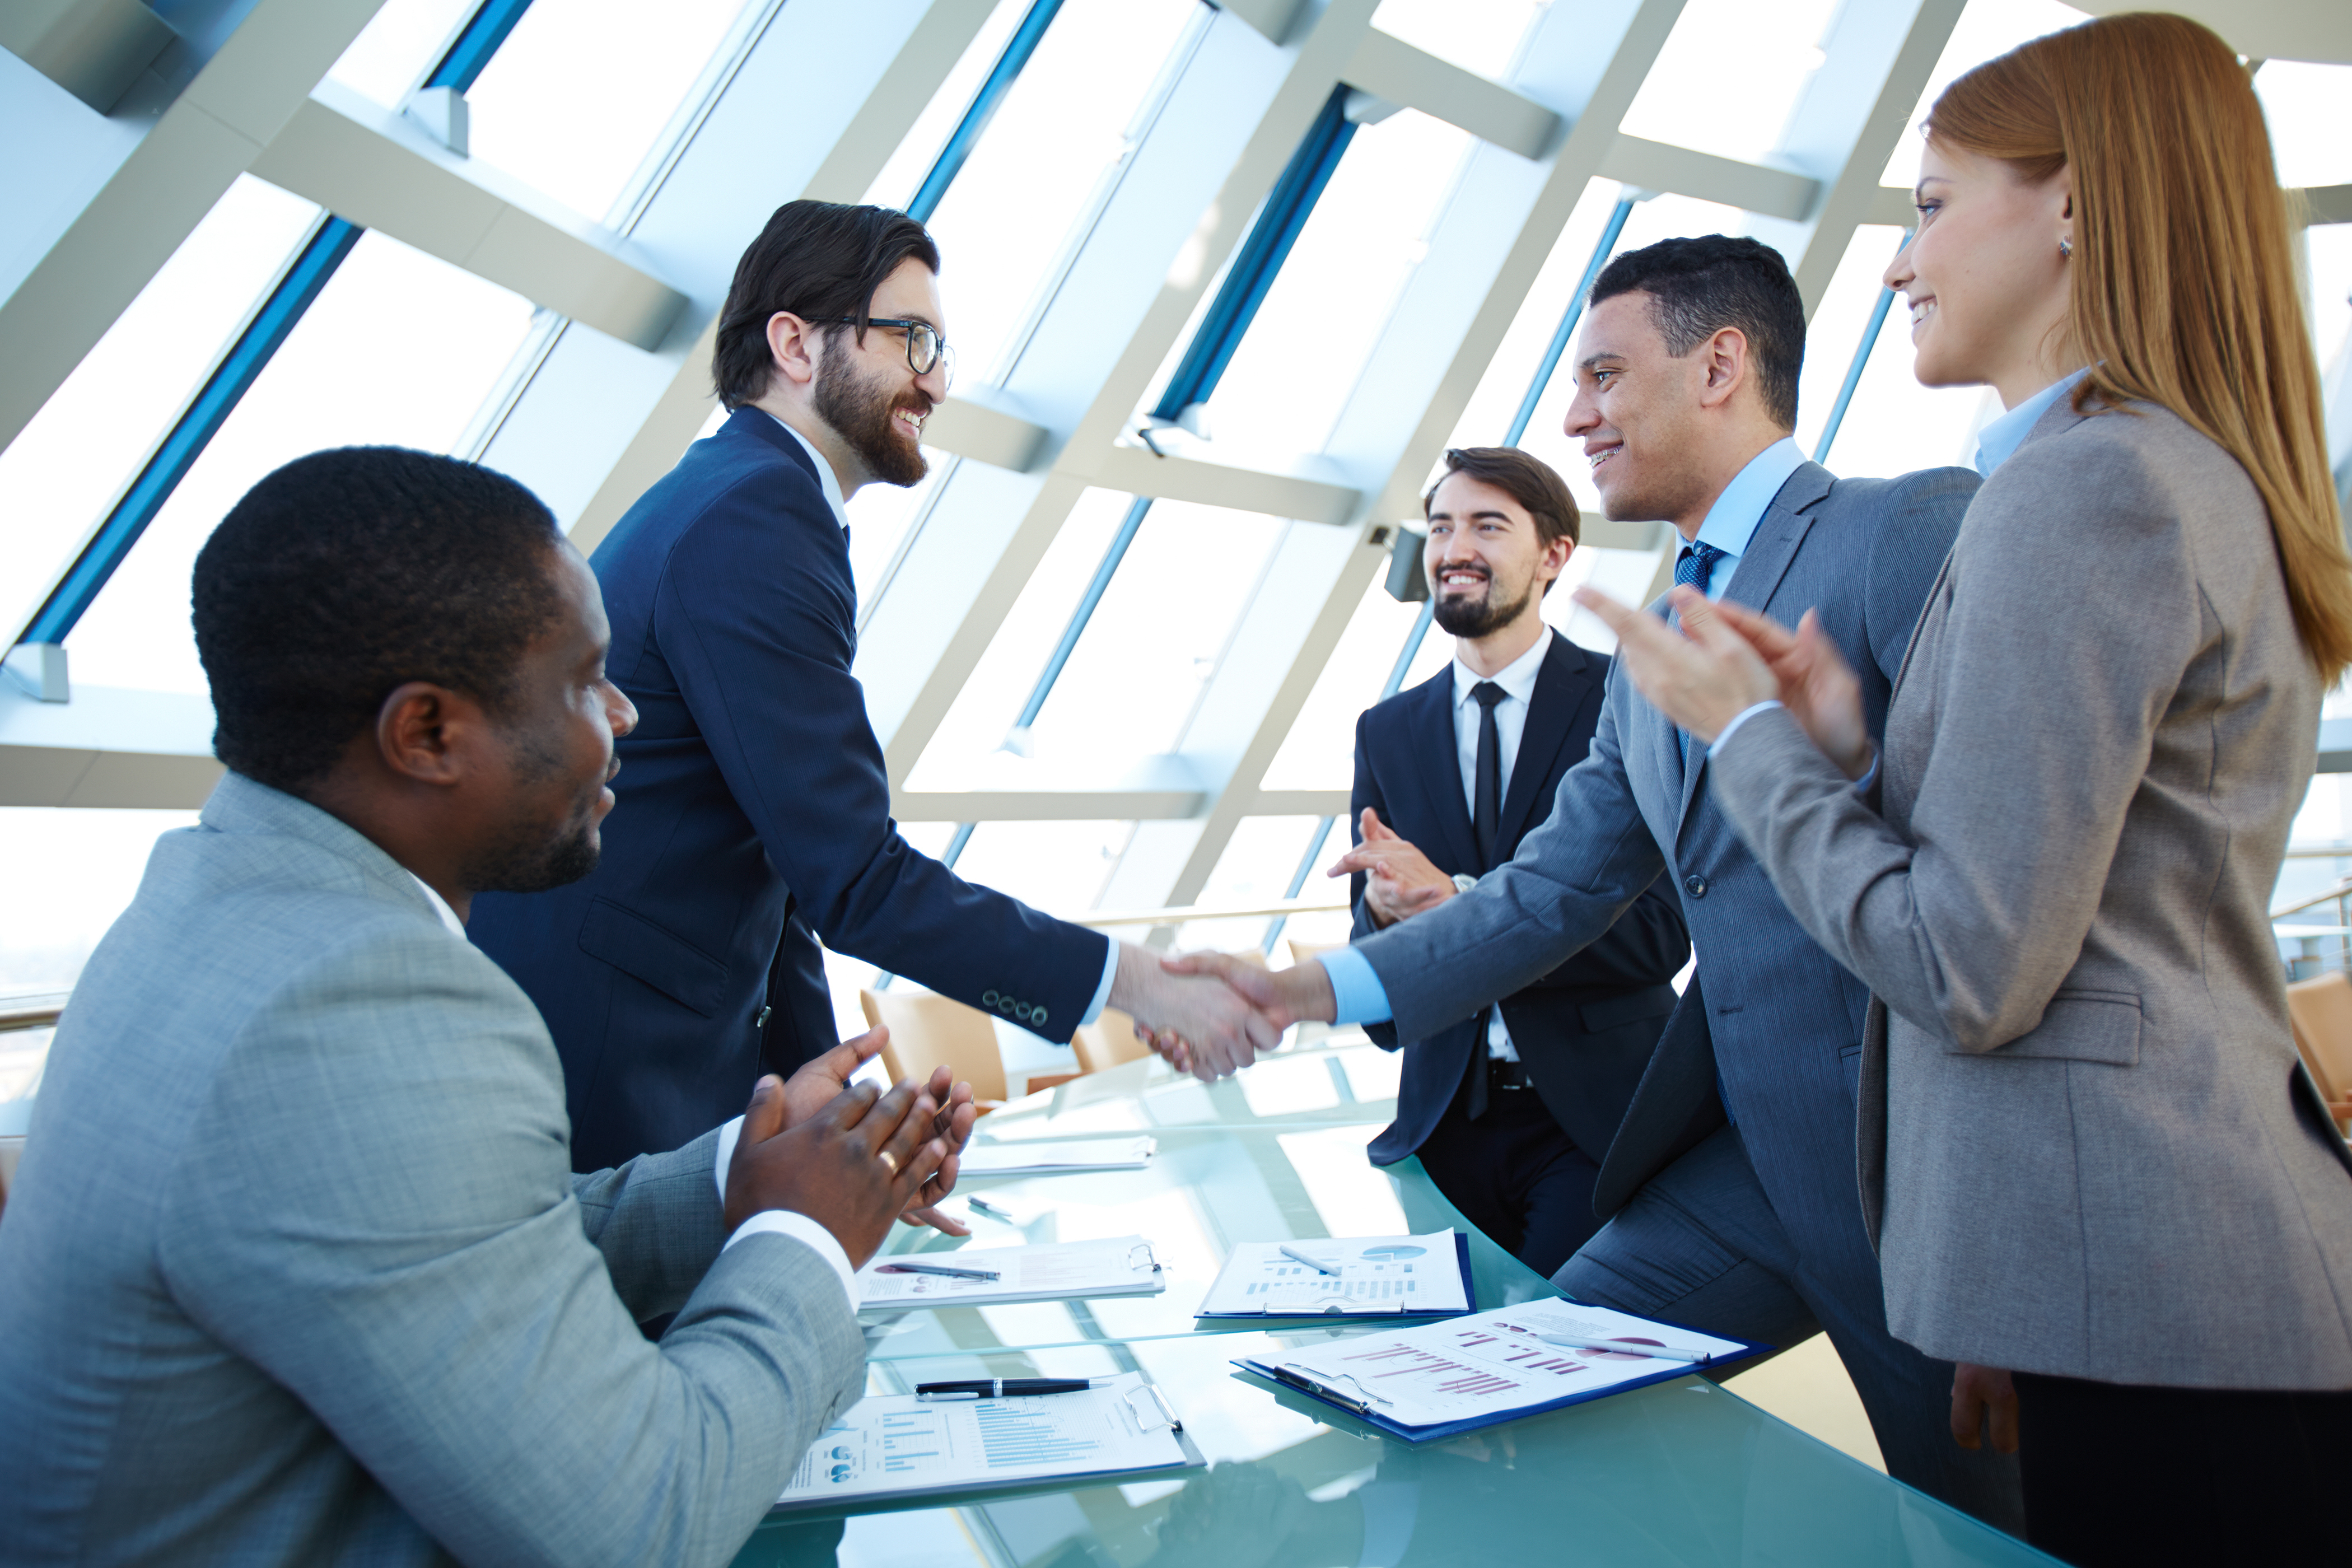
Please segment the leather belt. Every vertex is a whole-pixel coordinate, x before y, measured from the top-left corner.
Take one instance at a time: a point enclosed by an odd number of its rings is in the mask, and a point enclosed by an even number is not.
[[[1493,1091],[1515,1091],[1530,1089],[1534,1087],[1527,1074],[1523,1062],[1491,1057],[1487,1058],[1489,1089]]]

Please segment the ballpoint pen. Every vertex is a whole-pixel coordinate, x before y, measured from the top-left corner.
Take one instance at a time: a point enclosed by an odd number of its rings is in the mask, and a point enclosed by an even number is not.
[[[1016,1378],[969,1380],[919,1384],[916,1390],[919,1398],[926,1400],[995,1398],[1083,1392],[1094,1386],[1090,1379]]]
[[[1285,1256],[1294,1260],[1307,1265],[1324,1274],[1337,1277],[1340,1271],[1323,1264],[1317,1259],[1286,1244],[1278,1244],[1278,1249]]]
[[[966,1201],[969,1207],[978,1213],[1004,1222],[1017,1224],[1021,1223],[1013,1210],[1001,1204],[989,1201],[978,1195],[968,1195]]]
[[[1706,1365],[1712,1360],[1709,1353],[1636,1342],[1586,1338],[1540,1331],[1536,1337],[1552,1345]]]
[[[994,1281],[1001,1279],[1001,1273],[996,1271],[908,1261],[902,1261],[881,1266],[876,1268],[876,1273],[916,1274],[971,1280]]]

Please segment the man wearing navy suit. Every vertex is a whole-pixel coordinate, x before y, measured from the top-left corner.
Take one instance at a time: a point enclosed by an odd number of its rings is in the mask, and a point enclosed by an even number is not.
[[[845,500],[868,481],[911,486],[927,472],[919,437],[951,376],[932,239],[916,220],[888,209],[802,201],[781,207],[740,259],[718,327],[713,381],[731,416],[633,506],[590,558],[613,628],[609,674],[639,710],[638,728],[619,743],[618,812],[593,874],[555,892],[478,900],[468,932],[539,1005],[563,1060],[575,1165],[588,1171],[678,1146],[736,1111],[763,1071],[790,1072],[834,1046],[836,1033],[818,941],[1059,1041],[1110,1005],[1146,1021],[1196,1029],[1245,1058],[1277,1036],[1220,983],[1165,974],[1154,956],[971,885],[904,843],[889,816],[888,780],[855,676],[856,592],[848,557]]]
[[[1699,962],[1604,1158],[1594,1200],[1611,1220],[1554,1278],[1572,1298],[1786,1348],[1825,1331],[1871,1419],[1888,1474],[2016,1534],[2023,1526],[2015,1458],[1982,1447],[1977,1408],[1954,1390],[1954,1369],[1893,1338],[1855,1176],[1856,1101],[1868,989],[1805,934],[1706,788],[1708,754],[1622,679],[1612,680],[1589,757],[1567,773],[1552,817],[1477,887],[1349,947],[1272,975],[1202,954],[1182,963],[1254,991],[1275,1020],[1393,1021],[1402,1034],[1427,1035],[1523,986],[1603,933],[1661,873],[1679,895]],[[1885,480],[1840,479],[1805,458],[1792,438],[1805,329],[1802,300],[1781,257],[1752,239],[1714,236],[1667,240],[1616,258],[1595,281],[1581,332],[1567,434],[1581,439],[1610,517],[1671,521],[1683,537],[1675,579],[1791,623],[1811,608],[1856,674],[1874,741],[1921,610],[1979,481],[1972,471],[1942,468]]]
[[[1611,659],[1562,637],[1545,622],[1540,606],[1577,546],[1579,514],[1566,486],[1549,466],[1512,447],[1448,450],[1445,473],[1423,500],[1429,534],[1423,556],[1438,627],[1457,638],[1455,658],[1433,679],[1364,712],[1358,725],[1352,807],[1360,845],[1331,871],[1351,874],[1355,936],[1391,925],[1509,861],[1524,834],[1548,818],[1562,775],[1586,754],[1601,714]],[[1370,1145],[1372,1162],[1389,1165],[1414,1154],[1454,1208],[1540,1274],[1554,1273],[1601,1225],[1591,1201],[1601,1163],[1677,997],[1669,982],[1690,954],[1678,901],[1653,885],[1603,938],[1501,1001],[1406,1047],[1395,1121]],[[1367,1026],[1377,1044],[1400,1048],[1392,1022]]]

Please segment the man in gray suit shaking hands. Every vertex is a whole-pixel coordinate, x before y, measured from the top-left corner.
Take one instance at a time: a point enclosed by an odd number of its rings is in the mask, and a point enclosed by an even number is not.
[[[1587,759],[1565,775],[1551,817],[1476,887],[1321,960],[1271,976],[1203,958],[1281,1019],[1393,1020],[1401,1037],[1421,1039],[1526,984],[1598,937],[1661,874],[1680,895],[1697,966],[1601,1164],[1594,1207],[1612,1220],[1554,1278],[1573,1297],[1782,1346],[1826,1330],[1853,1377],[1891,1474],[2008,1530],[2021,1524],[2013,1459],[1958,1446],[1948,1433],[1953,1371],[1891,1338],[1855,1182],[1856,1086],[1868,991],[1805,935],[1706,790],[1706,753],[1615,675]],[[1789,620],[1812,607],[1859,675],[1874,738],[1916,621],[1979,480],[1950,468],[1885,480],[1840,479],[1804,458],[1792,440],[1804,331],[1803,305],[1780,256],[1752,240],[1715,237],[1665,241],[1616,258],[1597,279],[1579,342],[1568,433],[1582,438],[1608,517],[1673,521],[1684,539],[1675,578]],[[1375,878],[1391,873],[1370,844],[1351,858]]]
[[[215,749],[230,768],[194,826],[161,838],[136,898],[94,953],[62,1020],[0,1240],[0,1557],[10,1563],[723,1563],[742,1545],[824,1423],[864,1391],[851,1275],[968,1134],[972,1110],[941,1086],[843,1089],[872,1039],[757,1089],[747,1115],[675,1151],[573,1176],[559,1058],[526,995],[462,935],[474,893],[553,886],[594,864],[616,739],[635,714],[603,673],[606,625],[593,578],[529,491],[488,469],[416,452],[367,447],[303,458],[259,482],[212,535],[194,569],[194,628],[218,713]],[[637,1323],[677,1313],[658,1345]]]

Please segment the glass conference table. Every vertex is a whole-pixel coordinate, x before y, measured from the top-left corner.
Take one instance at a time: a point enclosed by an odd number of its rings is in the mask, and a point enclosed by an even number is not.
[[[969,1241],[901,1228],[888,1249],[911,1254],[1143,1234],[1168,1273],[1160,1296],[866,1314],[869,1393],[904,1393],[924,1380],[1142,1372],[1167,1392],[1209,1468],[1129,1482],[1033,1486],[895,1510],[887,1502],[765,1523],[735,1560],[740,1568],[920,1564],[1006,1568],[1307,1568],[1465,1563],[1788,1565],[2048,1563],[2052,1560],[1885,1477],[1695,1376],[1431,1444],[1412,1446],[1234,1369],[1234,1359],[1374,1329],[1196,1324],[1192,1312],[1234,1242],[1459,1229],[1468,1236],[1475,1294],[1481,1309],[1558,1293],[1460,1218],[1412,1161],[1381,1170],[1362,1152],[1393,1110],[1395,1058],[1346,1035],[1264,1060],[1237,1079],[1207,1087],[1142,1061],[1016,1102],[982,1122],[982,1142],[1154,1136],[1159,1152],[1143,1171],[968,1179],[960,1188],[1008,1206],[1020,1224],[974,1216]]]

